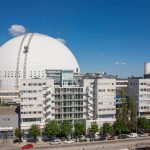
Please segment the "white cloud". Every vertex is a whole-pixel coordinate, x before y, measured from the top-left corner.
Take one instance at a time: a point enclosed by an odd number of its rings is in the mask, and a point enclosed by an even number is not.
[[[60,38],[56,38],[58,41],[64,44],[66,44],[66,41],[64,39]]]
[[[121,63],[119,62],[115,62],[116,65],[119,65]]]
[[[24,26],[15,24],[14,25],[10,25],[12,26],[8,29],[10,33],[14,36],[18,36],[26,33],[26,30]]]
[[[125,65],[126,63],[125,62],[121,62],[121,65]]]
[[[125,65],[127,63],[123,62],[117,62],[119,61],[115,62],[115,65]]]

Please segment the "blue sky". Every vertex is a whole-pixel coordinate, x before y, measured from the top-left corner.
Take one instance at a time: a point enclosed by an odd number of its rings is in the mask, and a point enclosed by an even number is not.
[[[144,62],[150,62],[150,0],[0,0],[0,45],[12,37],[8,30],[13,24],[23,25],[28,32],[36,32],[48,35],[57,38],[61,38],[65,40],[67,45],[75,55],[79,63],[82,72],[106,72],[109,74],[118,75],[122,77],[143,75]]]

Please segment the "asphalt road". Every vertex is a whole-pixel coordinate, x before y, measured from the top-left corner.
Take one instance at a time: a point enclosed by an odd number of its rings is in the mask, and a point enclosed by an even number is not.
[[[55,149],[60,150],[119,150],[131,147],[131,145],[133,149],[134,147],[134,145],[139,144],[145,143],[148,144],[150,143],[150,138],[141,138],[139,139],[130,139],[114,141],[97,142],[84,143],[78,144],[64,145],[52,146],[45,148],[47,147],[39,148],[34,148],[37,150],[57,150]]]
[[[35,145],[33,149],[36,150],[119,150],[127,148],[131,147],[130,146],[134,147],[134,145],[144,143],[150,144],[150,137],[145,137],[147,138],[142,137],[144,138],[127,139],[111,141],[106,141],[83,143],[70,144],[52,145]],[[0,150],[20,150],[20,146],[17,146],[13,144],[11,144],[13,143],[9,140],[5,141],[1,141],[0,144]]]

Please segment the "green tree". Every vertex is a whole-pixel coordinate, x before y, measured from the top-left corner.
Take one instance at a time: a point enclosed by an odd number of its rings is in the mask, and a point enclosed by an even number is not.
[[[135,104],[134,99],[133,97],[129,97],[128,104],[129,113],[130,117],[129,115],[131,121],[134,122],[136,121],[136,109],[134,108],[136,108]]]
[[[34,124],[33,124],[28,131],[29,135],[34,138],[35,143],[36,141],[38,136],[40,136],[41,131],[38,125]]]
[[[114,121],[113,128],[113,129],[116,134],[127,133],[129,132],[127,126],[121,121],[116,121],[115,123]]]
[[[147,119],[143,117],[141,118],[139,118],[138,121],[138,127],[142,129],[146,129],[150,128],[150,120]]]
[[[121,104],[119,112],[119,118],[117,118],[125,124],[127,124],[128,118],[128,105],[127,98],[125,97],[121,97]]]
[[[103,134],[111,134],[113,132],[113,128],[111,124],[109,123],[104,123],[102,128],[103,130]]]
[[[20,142],[23,140],[21,139],[23,135],[23,131],[22,133],[21,129],[17,128],[15,130],[15,135],[18,139],[19,137]]]
[[[94,137],[95,135],[95,133],[99,131],[98,124],[96,122],[92,122],[91,124],[91,128],[89,130],[90,134],[91,132]]]
[[[61,136],[66,137],[67,137],[71,134],[72,130],[72,126],[70,122],[66,121],[64,121],[60,123],[60,132]]]
[[[124,90],[121,90],[120,93],[120,99],[121,97],[120,102],[121,102],[117,110],[116,121],[114,125],[114,131],[117,133],[127,133],[131,131],[135,131],[136,127],[136,118],[135,103],[133,97],[126,98]]]
[[[45,125],[43,132],[43,135],[46,135],[49,139],[56,136],[60,134],[60,129],[58,123],[54,120],[51,121]]]
[[[76,124],[75,122],[74,129],[75,127],[74,133],[75,131],[75,136],[81,138],[81,136],[85,134],[85,125],[83,123],[77,122]]]
[[[120,93],[119,97],[120,95],[120,104],[118,106],[116,114],[116,121],[113,125],[114,132],[118,134],[119,134],[126,130],[127,126],[127,122],[128,118],[127,116],[128,112],[127,101],[124,90],[122,89],[121,89]]]

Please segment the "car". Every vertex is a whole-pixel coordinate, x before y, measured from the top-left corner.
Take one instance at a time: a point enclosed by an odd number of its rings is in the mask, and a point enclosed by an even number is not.
[[[138,137],[138,134],[136,133],[131,133],[127,135],[129,139],[130,138],[134,138]]]
[[[150,135],[147,134],[139,134],[139,137],[146,137]]]
[[[69,144],[74,143],[74,140],[65,140],[64,143]]]
[[[94,137],[94,141],[100,141],[100,135],[95,135]]]
[[[94,141],[100,141],[100,137],[96,137],[95,136]]]
[[[119,136],[118,134],[118,139],[124,139],[128,138],[128,135],[124,134],[120,134]]]
[[[44,142],[48,142],[50,140],[47,136],[43,136],[42,139]]]
[[[106,136],[101,136],[100,139],[101,140],[99,141],[106,140]]]
[[[29,144],[22,146],[21,149],[29,149],[33,148],[33,144]]]
[[[28,137],[26,141],[29,142],[34,142],[38,139],[35,139],[31,137],[29,137],[29,139]]]
[[[107,140],[115,140],[115,137],[114,136],[111,136],[107,137]]]
[[[61,144],[61,140],[59,139],[55,139],[53,140],[48,144],[54,145]]]
[[[19,143],[21,141],[19,140],[21,139],[17,138],[13,140],[13,143]]]
[[[79,142],[87,142],[87,139],[84,137],[83,137],[79,139]]]

